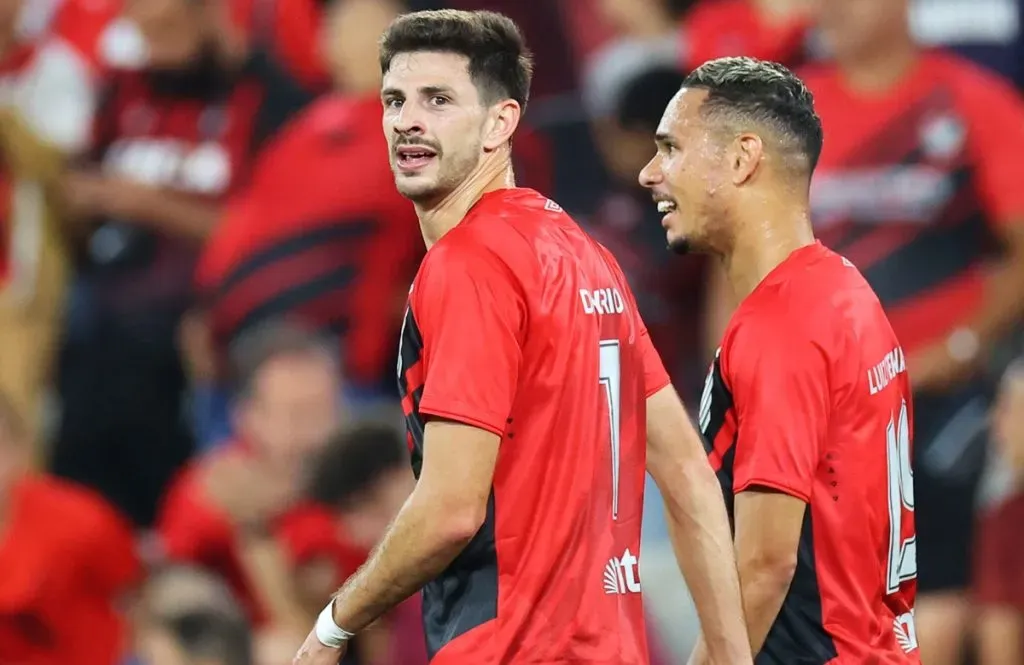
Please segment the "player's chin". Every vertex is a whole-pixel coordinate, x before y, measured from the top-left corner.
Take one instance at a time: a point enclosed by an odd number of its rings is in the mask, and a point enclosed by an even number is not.
[[[666,238],[667,248],[673,253],[681,255],[687,254],[692,251],[691,243],[686,235],[674,232],[671,228],[666,231]]]
[[[435,198],[437,191],[437,185],[435,179],[426,177],[421,174],[410,175],[404,174],[397,174],[395,180],[397,189],[402,196],[415,202],[422,201],[426,201]]]

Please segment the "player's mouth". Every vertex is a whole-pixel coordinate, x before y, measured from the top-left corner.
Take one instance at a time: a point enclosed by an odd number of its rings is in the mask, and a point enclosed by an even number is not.
[[[437,157],[437,152],[423,145],[404,145],[396,148],[396,162],[399,169],[403,171],[415,171],[421,169],[430,163]]]
[[[659,212],[663,214],[662,222],[663,226],[666,226],[671,215],[677,211],[678,207],[674,199],[663,197],[655,197],[655,201]]]

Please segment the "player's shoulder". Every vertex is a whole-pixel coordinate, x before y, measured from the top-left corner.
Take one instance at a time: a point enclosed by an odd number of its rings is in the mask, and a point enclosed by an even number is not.
[[[726,337],[740,337],[746,341],[752,339],[788,345],[810,342],[827,349],[835,348],[845,336],[845,302],[859,303],[875,297],[863,277],[851,262],[818,242],[796,251],[766,277],[738,307],[726,332]]]
[[[424,262],[427,265],[443,263],[447,265],[479,265],[485,263],[505,266],[517,274],[529,273],[537,244],[553,226],[564,224],[568,217],[558,204],[531,189],[514,188],[495,191],[484,195],[463,220],[430,249]]]

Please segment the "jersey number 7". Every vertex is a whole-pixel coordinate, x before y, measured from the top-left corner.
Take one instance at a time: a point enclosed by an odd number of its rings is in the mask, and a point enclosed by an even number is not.
[[[620,369],[621,365],[620,344],[618,340],[602,340],[600,344],[599,363],[599,381],[604,390],[606,395],[609,418],[609,424],[612,473],[612,519],[617,521],[619,497],[621,429],[620,424],[621,385]]]
[[[889,548],[887,566],[887,594],[898,592],[901,583],[917,577],[916,552],[916,536],[903,540],[902,528],[904,511],[912,513],[914,509],[913,471],[911,465],[910,437],[907,404],[903,401],[898,417],[893,417],[888,424],[887,431],[888,505],[890,519]]]

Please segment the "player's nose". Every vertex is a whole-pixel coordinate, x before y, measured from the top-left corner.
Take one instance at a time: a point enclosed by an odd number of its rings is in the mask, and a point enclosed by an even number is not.
[[[394,131],[399,134],[411,134],[424,133],[426,129],[423,115],[416,109],[414,104],[404,104],[395,118],[393,126]]]
[[[662,178],[660,166],[658,163],[658,157],[656,154],[641,170],[638,177],[638,181],[640,185],[646,188],[650,188],[660,183]]]

